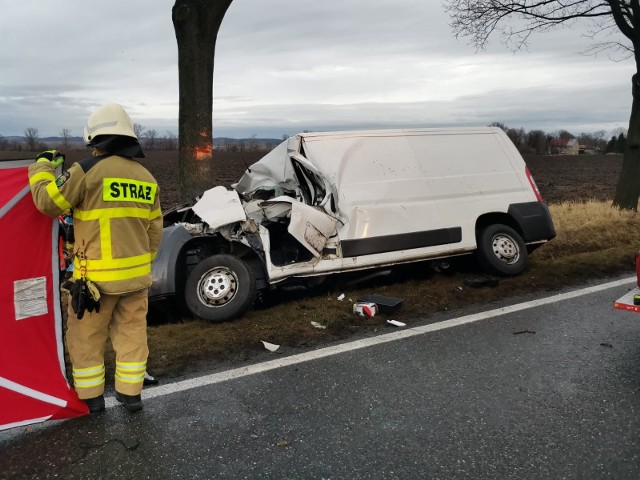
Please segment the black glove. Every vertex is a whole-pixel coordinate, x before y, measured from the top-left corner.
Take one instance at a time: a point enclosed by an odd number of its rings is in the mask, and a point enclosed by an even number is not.
[[[71,305],[74,312],[79,320],[83,318],[85,310],[86,311],[98,313],[100,308],[99,299],[99,294],[95,286],[89,281],[79,279],[81,280],[69,280],[63,283],[62,287],[71,293]]]
[[[54,168],[59,166],[63,164],[65,156],[59,152],[55,150],[49,150],[41,153],[37,156],[36,161],[41,162],[47,161],[51,163],[54,167]]]

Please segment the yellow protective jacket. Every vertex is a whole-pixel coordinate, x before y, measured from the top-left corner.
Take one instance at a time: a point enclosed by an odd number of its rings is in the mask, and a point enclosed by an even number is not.
[[[94,282],[100,291],[110,294],[119,294],[133,292],[150,286],[152,282],[151,267],[161,240],[163,223],[157,182],[147,169],[135,160],[113,155],[107,155],[96,163],[96,159],[88,159],[72,165],[67,172],[56,178],[53,165],[48,161],[35,163],[29,166],[29,180],[34,202],[41,212],[54,217],[73,207],[74,231],[74,278],[81,278],[82,271],[86,268],[86,278]],[[88,161],[93,161],[95,165],[89,166]]]

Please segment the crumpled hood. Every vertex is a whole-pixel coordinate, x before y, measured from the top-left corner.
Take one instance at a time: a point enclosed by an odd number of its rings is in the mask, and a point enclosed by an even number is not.
[[[284,141],[261,159],[250,167],[245,172],[238,182],[231,186],[242,195],[249,195],[257,190],[264,189],[273,189],[276,187],[280,187],[286,190],[294,191],[297,187],[298,183],[295,177],[293,167],[289,159],[290,155],[297,152],[300,141],[300,137],[296,136]]]
[[[232,190],[228,190],[222,186],[217,186],[205,192],[200,200],[193,205],[192,210],[205,222],[214,229],[233,223],[246,220],[246,216],[244,208],[237,192]]]

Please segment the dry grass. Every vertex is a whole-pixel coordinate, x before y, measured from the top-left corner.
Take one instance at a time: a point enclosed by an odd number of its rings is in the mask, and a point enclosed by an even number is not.
[[[215,365],[247,359],[264,351],[260,339],[281,345],[285,351],[320,345],[358,333],[373,332],[388,327],[385,322],[390,317],[410,324],[435,312],[476,304],[485,304],[491,301],[533,291],[558,288],[565,285],[577,284],[585,279],[606,276],[632,270],[634,254],[640,247],[640,216],[634,212],[621,212],[611,207],[609,202],[588,201],[583,203],[566,203],[550,206],[558,237],[531,254],[529,269],[519,277],[502,279],[496,288],[472,288],[465,285],[463,280],[482,276],[471,260],[456,263],[455,273],[447,276],[435,272],[424,263],[398,267],[392,274],[355,286],[350,286],[347,280],[340,279],[330,287],[299,293],[278,293],[270,305],[254,309],[241,319],[221,324],[211,324],[193,319],[174,317],[173,322],[149,327],[150,368],[155,374],[172,375],[192,372],[204,364]],[[352,302],[367,292],[404,298],[402,311],[392,316],[380,315],[373,318],[362,318],[352,313]],[[312,321],[325,325],[327,329],[318,329],[310,325]],[[339,293],[345,293],[346,299],[342,302],[337,300]]]
[[[583,203],[569,202],[550,206],[551,213],[556,227],[557,237],[534,255],[538,260],[565,257],[570,253],[574,255],[579,253],[596,252],[629,245],[633,249],[640,249],[638,238],[640,230],[640,218],[636,212],[628,211],[622,211],[612,207],[610,202],[588,201]]]

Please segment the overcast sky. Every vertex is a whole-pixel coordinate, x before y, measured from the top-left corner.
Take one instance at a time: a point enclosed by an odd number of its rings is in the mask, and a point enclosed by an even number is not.
[[[597,57],[578,55],[590,45],[578,29],[535,35],[527,52],[511,53],[495,38],[487,50],[478,53],[463,40],[455,40],[439,0],[233,0],[218,36],[214,77],[214,136],[251,137],[279,137],[304,131],[423,126],[483,126],[498,120],[510,127],[556,131],[563,128],[576,134],[627,127],[630,110],[633,60],[613,62],[605,55]],[[87,117],[97,106],[113,101],[123,104],[135,122],[157,130],[160,136],[177,130],[178,104],[177,48],[171,17],[172,0],[116,0],[97,2],[74,0],[0,0],[0,135],[22,135],[26,127],[38,128],[41,137],[56,135],[64,128],[80,136]]]

